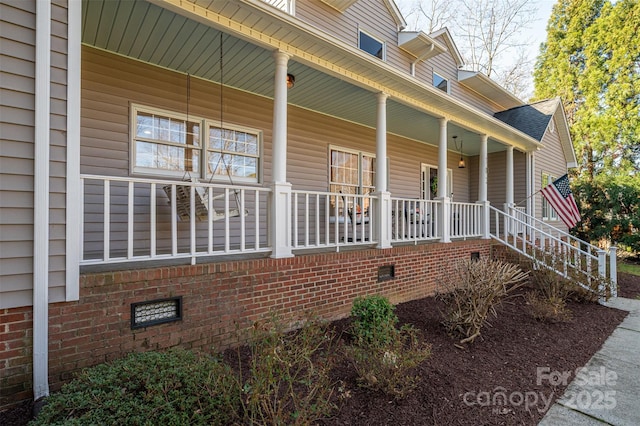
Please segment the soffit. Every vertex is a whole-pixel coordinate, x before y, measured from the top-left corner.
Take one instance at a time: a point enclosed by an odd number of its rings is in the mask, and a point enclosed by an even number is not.
[[[488,77],[478,72],[463,70],[458,70],[458,79],[461,84],[476,92],[495,104],[496,104],[504,109],[508,109],[520,106],[524,104],[522,101],[515,96],[504,89]]]
[[[182,0],[121,1],[109,0],[83,1],[83,43],[153,64],[216,82],[222,81],[226,85],[267,97],[273,97],[273,50],[280,49],[292,54],[289,71],[296,76],[296,85],[289,93],[288,103],[375,128],[375,92],[384,91],[391,95],[387,109],[389,131],[432,144],[438,129],[438,117],[447,117],[457,124],[450,124],[450,133],[457,126],[473,133],[487,133],[494,139],[508,142],[523,150],[535,148],[537,144],[524,134],[479,111],[472,111],[458,101],[408,75],[403,76],[388,64],[313,29],[285,13],[258,0],[200,0],[193,2]],[[223,67],[221,71],[221,42]]]

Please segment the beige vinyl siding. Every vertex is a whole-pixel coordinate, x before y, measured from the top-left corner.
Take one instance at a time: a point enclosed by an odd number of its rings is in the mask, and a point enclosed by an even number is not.
[[[338,38],[355,47],[358,47],[358,27],[370,35],[386,43],[386,62],[393,66],[402,73],[409,74],[414,57],[398,47],[398,27],[383,0],[358,1],[342,13],[317,0],[296,1],[296,17]],[[458,67],[451,53],[447,51],[425,61],[417,62],[415,69],[415,77],[425,84],[433,85],[433,71],[447,79],[449,83],[451,96],[464,102],[475,108],[492,115],[504,108],[464,86],[458,82]],[[445,45],[447,44],[442,36],[436,40]]]
[[[2,29],[0,36],[0,78],[2,82],[0,109],[1,146],[0,151],[0,266],[0,309],[28,305],[32,304],[33,260],[33,183],[35,83],[35,2],[15,1],[11,3],[0,2],[0,25]]]
[[[506,151],[488,154],[487,169],[487,197],[492,206],[502,210],[506,199],[506,189],[505,185],[506,179]]]
[[[82,54],[81,173],[112,176],[130,176],[130,108],[132,104],[160,109],[168,113],[187,114],[187,76],[95,49],[83,45]],[[271,162],[271,137],[272,101],[266,98],[254,96],[226,87],[224,91],[224,103],[223,118],[224,123],[244,126],[262,131],[262,148],[264,165]],[[219,85],[191,77],[191,94],[189,104],[189,116],[214,120],[220,120],[220,94]],[[103,218],[101,207],[102,188],[94,182],[88,182],[85,192],[87,200],[85,215],[85,249],[87,253],[100,250],[103,242],[102,226]],[[115,199],[111,211],[112,220],[116,219],[111,234],[113,251],[122,250],[126,241],[126,186],[116,185],[111,189]],[[149,198],[148,188],[136,188],[135,227],[134,231],[136,247],[144,248],[148,244]],[[158,250],[165,248],[170,240],[170,208],[166,195],[161,188],[157,188]],[[178,245],[182,247],[188,244],[188,234],[189,224],[180,222]],[[272,178],[269,169],[262,173],[262,181],[267,182]],[[199,242],[206,241],[207,232],[198,232]],[[206,230],[206,222],[197,222],[198,230]],[[214,233],[223,225],[222,221],[214,222]],[[262,224],[261,236],[266,239],[266,224]],[[260,211],[261,217],[267,217],[265,211]],[[229,179],[217,183],[230,184]]]
[[[0,110],[2,133],[2,150],[0,154],[0,214],[2,221],[0,225],[0,308],[32,305],[33,271],[33,187],[34,183],[35,51],[35,2],[14,1],[0,3],[0,24],[3,28],[0,45],[2,89]],[[66,165],[66,84],[67,20],[66,1],[52,1],[51,42],[50,162],[49,263],[49,302],[65,301],[65,208],[66,204],[65,187]]]
[[[514,202],[517,207],[526,207],[526,154],[520,151],[514,150]]]
[[[466,87],[460,84],[458,80],[458,68],[452,55],[448,52],[444,52],[416,65],[416,77],[427,84],[433,85],[433,72],[435,72],[449,81],[449,94],[453,97],[471,106],[488,114],[493,114],[504,109],[489,100]],[[436,40],[446,45],[445,41],[441,36]]]
[[[542,173],[547,173],[551,175],[556,179],[567,173],[566,161],[564,153],[561,146],[557,130],[550,132],[547,130],[541,141],[544,147],[535,152],[534,193],[541,189]],[[537,218],[542,218],[542,196],[539,194],[535,196],[535,210]],[[561,229],[567,230],[566,225],[560,220],[547,222],[550,224]]]
[[[499,209],[503,209],[506,198],[506,151],[493,153],[488,155],[488,182],[487,195],[491,205]],[[526,207],[526,167],[526,154],[520,151],[514,150],[514,203],[519,207]],[[473,157],[471,172],[474,176],[478,176],[478,157]],[[476,187],[472,188],[471,194],[474,201],[477,197],[478,192],[477,183],[477,177],[474,177],[474,184]]]
[[[83,47],[81,150],[81,173],[116,176],[129,176],[129,106],[133,103],[180,113],[186,112],[186,76],[88,47]],[[375,129],[358,125],[307,110],[290,106],[288,112],[287,178],[294,189],[328,191],[328,158],[329,146],[333,146],[376,154]],[[392,196],[419,197],[421,163],[437,165],[437,147],[394,136],[389,134],[388,152],[390,171],[390,188]],[[271,156],[272,100],[228,88],[224,88],[224,122],[257,129],[263,133],[263,183],[268,184],[271,179]],[[190,115],[214,120],[219,118],[219,85],[192,78],[191,85]],[[101,188],[93,186],[89,190],[84,241],[97,250],[102,242],[102,214],[90,201],[100,201]],[[458,157],[452,151],[449,156],[449,166],[453,171],[455,201],[468,201],[468,172],[457,169]],[[143,211],[146,200],[137,198],[136,223],[148,222],[148,212]],[[168,210],[164,194],[158,190],[158,217],[168,217]],[[159,228],[168,235],[170,228],[168,223],[160,223]],[[114,207],[113,214],[123,214],[124,205]],[[372,92],[371,99],[372,105],[378,101]],[[138,234],[143,239],[145,230],[141,229]],[[120,226],[115,232],[124,235]]]
[[[52,30],[51,45],[51,68],[50,161],[50,211],[49,218],[50,222],[49,235],[50,240],[49,253],[49,302],[65,301],[66,297],[65,281],[66,241],[66,140],[67,49],[67,0],[53,0],[51,8]]]
[[[397,25],[391,13],[383,0],[376,0],[358,1],[343,12],[338,11],[318,0],[296,1],[296,17],[301,19],[319,29],[357,48],[358,44],[358,28],[386,44],[386,62],[395,67],[403,73],[409,74],[410,64],[413,60],[413,56],[405,52],[398,47]]]

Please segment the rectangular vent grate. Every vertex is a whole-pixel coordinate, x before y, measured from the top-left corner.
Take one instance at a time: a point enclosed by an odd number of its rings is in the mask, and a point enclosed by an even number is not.
[[[378,269],[378,282],[389,280],[395,278],[395,266],[396,265],[392,264],[391,265],[387,265],[379,266]]]
[[[135,329],[168,322],[177,321],[182,319],[182,297],[173,297],[175,298],[161,299],[131,304],[131,328]]]

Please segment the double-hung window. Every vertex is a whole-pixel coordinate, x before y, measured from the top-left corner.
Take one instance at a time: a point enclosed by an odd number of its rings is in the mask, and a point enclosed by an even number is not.
[[[375,190],[375,174],[376,162],[375,155],[371,154],[334,147],[330,147],[330,175],[329,180],[330,192],[339,193],[347,195],[364,195],[373,193]],[[341,214],[346,199],[343,195],[338,197],[332,197],[331,206],[334,209],[336,201]],[[369,201],[365,199],[358,202],[359,207],[365,212],[369,209]]]
[[[131,145],[132,173],[166,177],[191,177],[226,183],[259,183],[261,178],[260,174],[261,162],[261,131],[229,124],[222,125],[218,122],[134,105],[132,109],[131,118],[133,139]]]
[[[134,106],[132,110],[133,136],[132,150],[133,166],[132,171],[136,173],[172,176],[181,176],[187,173],[200,177],[200,166],[202,149],[200,138],[201,121],[176,114],[167,114],[160,111],[145,109]]]
[[[207,173],[215,178],[227,178],[234,181],[251,182],[258,182],[258,176],[260,155],[259,132],[227,126],[223,128],[218,125],[209,125],[209,135],[207,151]]]
[[[556,212],[553,208],[548,202],[544,196],[542,198],[542,219],[545,220],[550,221],[559,220]],[[556,178],[549,174],[543,172],[542,174],[541,189],[545,188],[545,187],[553,182]]]

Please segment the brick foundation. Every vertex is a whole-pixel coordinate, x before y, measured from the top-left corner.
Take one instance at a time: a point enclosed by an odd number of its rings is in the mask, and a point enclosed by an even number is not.
[[[489,240],[471,240],[446,244],[441,243],[397,247],[384,250],[371,249],[345,252],[302,255],[286,259],[259,259],[100,273],[82,274],[80,278],[80,300],[76,302],[50,304],[49,309],[49,377],[51,389],[55,390],[82,368],[118,358],[128,353],[178,346],[207,351],[218,351],[238,343],[237,328],[249,325],[274,310],[284,318],[294,319],[310,312],[330,320],[348,316],[354,297],[369,294],[383,294],[395,304],[434,294],[438,280],[452,265],[452,259],[469,258],[472,252],[479,252],[481,257],[490,256],[491,246]],[[32,396],[32,307],[0,310],[0,409]],[[134,330],[130,329],[131,303],[182,295],[183,303],[183,320],[167,323]],[[378,283],[378,266],[395,264],[395,278]]]

